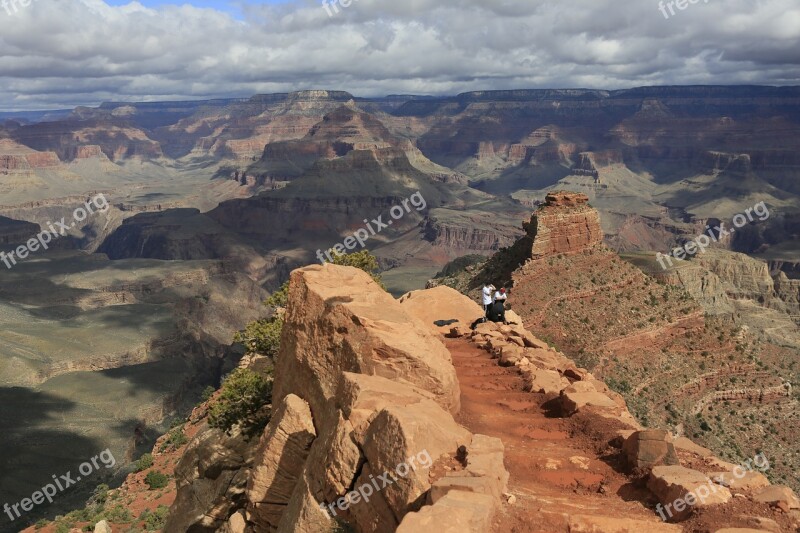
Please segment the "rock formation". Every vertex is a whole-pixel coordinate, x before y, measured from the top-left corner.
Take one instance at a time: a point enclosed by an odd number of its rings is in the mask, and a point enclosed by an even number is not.
[[[531,258],[536,259],[544,256],[556,254],[572,254],[583,250],[588,247],[601,243],[602,235],[598,213],[588,205],[588,197],[582,194],[565,192],[547,194],[544,205],[531,216],[530,222],[524,225],[524,229],[532,240]]]

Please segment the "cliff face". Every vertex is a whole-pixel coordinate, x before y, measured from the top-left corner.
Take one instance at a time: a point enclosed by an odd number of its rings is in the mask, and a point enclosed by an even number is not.
[[[394,531],[425,504],[427,494],[436,480],[430,468],[436,460],[452,461],[461,446],[476,465],[467,467],[460,475],[482,484],[492,493],[476,499],[481,508],[471,512],[487,526],[507,482],[500,440],[470,433],[451,418],[459,408],[459,389],[449,352],[429,327],[416,318],[375,284],[371,277],[357,269],[328,265],[309,267],[293,272],[289,288],[289,301],[275,373],[272,419],[258,442],[243,451],[238,443],[204,429],[178,464],[178,492],[165,531],[295,531],[322,532],[331,530],[337,522],[347,522],[358,531]],[[212,449],[229,446],[237,451],[222,484],[213,481],[209,470],[197,470]],[[391,472],[393,481],[360,502],[347,493]],[[429,457],[430,463],[408,468],[401,476],[394,476],[395,469],[415,457]],[[494,465],[490,471],[480,465]]]
[[[524,229],[532,240],[531,258],[537,259],[547,256],[561,254],[574,254],[601,243],[602,235],[598,212],[588,205],[588,197],[582,194],[561,192],[548,194],[545,201],[545,205],[532,215],[530,222],[524,225]]]

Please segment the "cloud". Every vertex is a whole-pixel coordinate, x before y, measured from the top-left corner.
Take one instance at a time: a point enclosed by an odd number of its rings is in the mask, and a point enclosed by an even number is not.
[[[240,19],[220,10],[168,4],[153,9],[136,2],[112,7],[99,0],[34,0],[26,8],[17,1],[18,11],[0,9],[0,109],[13,110],[94,105],[104,100],[153,100],[236,96],[311,88],[343,89],[364,96],[404,93],[439,94],[488,89],[560,87],[620,88],[656,84],[720,84],[749,83],[794,85],[800,82],[800,9],[795,0],[710,0],[691,5],[665,20],[655,0],[482,0],[356,0],[331,18],[319,3],[309,0],[293,4],[245,4]]]

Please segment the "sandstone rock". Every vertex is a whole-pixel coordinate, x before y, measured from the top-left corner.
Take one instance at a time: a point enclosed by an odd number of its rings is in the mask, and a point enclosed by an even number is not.
[[[470,337],[472,332],[468,327],[461,326],[451,327],[449,332],[446,336],[449,338]]]
[[[342,494],[346,493],[350,485],[356,476],[360,467],[363,463],[361,452],[355,439],[357,434],[351,421],[344,419],[341,411],[332,408],[329,413],[325,415],[325,420],[337,421],[332,427],[328,423],[319,437],[320,442],[312,448],[308,458],[307,465],[312,493],[333,502]],[[366,426],[361,429],[361,435],[366,431]]]
[[[245,533],[248,531],[248,527],[243,511],[238,511],[231,516],[228,521],[217,533]]]
[[[499,324],[489,321],[480,323],[476,326],[475,331],[480,334],[487,335],[491,332],[495,331],[499,333]]]
[[[569,533],[640,533],[644,532],[653,533],[679,533],[681,528],[675,525],[631,519],[611,517],[574,514],[569,516],[568,521]]]
[[[393,533],[398,525],[397,519],[385,499],[382,491],[375,491],[372,495],[351,504],[348,509],[353,516],[361,531],[371,533]],[[353,486],[357,490],[361,487],[361,493],[366,494],[369,486],[373,486],[373,480],[377,479],[383,473],[373,471],[369,464],[365,464],[360,475]],[[378,482],[379,487],[383,482]]]
[[[243,498],[248,483],[249,469],[252,465],[256,446],[237,429],[228,435],[219,430],[210,428],[204,424],[193,439],[188,444],[175,470],[177,493],[175,501],[171,506],[164,531],[188,531],[195,528],[217,529],[225,524],[237,502]]]
[[[506,318],[506,322],[513,327],[515,326],[524,330],[523,323],[524,325],[523,319],[514,311],[508,308],[505,313]],[[529,332],[528,335],[532,337]],[[525,337],[525,335],[522,336]]]
[[[714,532],[716,533],[763,533],[768,530],[757,529],[745,528],[722,528],[724,529],[719,529]]]
[[[680,450],[695,454],[701,457],[707,457],[711,456],[713,452],[695,443],[691,440],[685,437],[678,437],[674,439],[673,443],[676,450]]]
[[[456,290],[446,286],[441,285],[434,288],[409,292],[398,300],[406,311],[420,320],[436,333],[446,333],[456,326],[468,329],[474,321],[484,316],[484,312],[480,305]]]
[[[499,500],[503,492],[507,490],[509,475],[504,465],[504,445],[500,439],[483,435],[477,434],[472,436],[472,441],[467,447],[467,461],[466,472],[473,476],[486,478],[491,481],[492,495]]]
[[[109,524],[106,520],[101,520],[95,525],[94,529],[94,533],[112,533],[112,529]]]
[[[375,283],[369,275],[358,269],[327,264],[311,266],[292,272],[289,289],[289,299],[276,369],[274,400],[279,403],[288,393],[302,392],[315,416],[334,394],[344,371],[378,376],[415,385],[434,394],[441,405],[450,412],[458,412],[460,392],[449,352],[427,326],[407,312],[401,305]]]
[[[434,504],[451,491],[455,490],[489,495],[496,498],[495,490],[496,490],[495,484],[492,480],[485,476],[474,476],[466,472],[457,472],[455,473],[449,473],[435,482],[432,486],[429,493],[428,500],[430,504]]]
[[[459,491],[450,491],[433,505],[423,507],[420,511],[407,514],[401,522],[396,533],[420,533],[425,532],[448,533],[483,533],[490,531],[493,518],[498,509],[497,504],[491,496],[476,493]]]
[[[362,445],[363,452],[372,470],[379,473],[393,473],[410,459],[422,455],[420,463],[434,460],[444,454],[454,455],[460,445],[470,445],[471,437],[469,432],[457,425],[450,415],[431,400],[424,400],[416,404],[405,406],[387,406],[378,414],[370,425]],[[409,469],[405,478],[398,472],[394,483],[382,488],[381,493],[396,517],[400,519],[410,510],[416,510],[420,497],[430,489],[428,474],[429,463],[426,468],[420,464]]]
[[[616,410],[618,406],[611,398],[595,390],[593,385],[587,382],[576,382],[562,391],[560,397],[563,416],[571,416],[585,406],[592,406],[596,407]]]
[[[500,366],[512,366],[524,358],[524,352],[522,347],[515,345],[509,345],[507,344],[500,349],[500,358],[499,362]]]
[[[296,484],[295,489],[281,518],[277,528],[277,533],[320,533],[334,530],[331,516],[322,507],[310,492],[308,481],[304,473]]]
[[[541,348],[526,348],[524,351],[524,355],[536,366],[544,369],[553,370],[560,370],[564,365],[564,361],[559,357],[557,353]]]
[[[625,440],[622,449],[626,456],[628,465],[630,469],[643,468],[648,468],[659,465],[676,465],[680,464],[676,455],[671,436],[667,431],[659,430],[644,430],[635,432]]]
[[[588,205],[588,196],[578,193],[558,192],[547,195],[543,206],[532,215],[530,222],[523,225],[528,235],[532,240],[531,257],[535,259],[561,253],[575,253],[602,242],[602,234],[598,212]]]
[[[712,480],[728,488],[738,490],[749,491],[769,486],[770,482],[762,473],[755,471],[748,471],[741,467],[737,467],[733,472],[720,472],[709,474]]]
[[[316,435],[308,403],[291,393],[282,400],[270,421],[261,439],[247,489],[247,496],[249,503],[250,520],[258,530],[274,530],[278,525],[281,516],[292,495],[298,480],[302,474],[306,459]]]
[[[752,527],[752,528],[773,533],[781,533],[780,525],[772,519],[755,516],[739,516],[747,525]]]
[[[418,388],[379,377],[344,372],[340,388],[336,396],[337,405],[342,411],[344,416],[353,426],[355,439],[359,442],[363,442],[369,425],[377,414],[388,406],[407,406],[417,404],[426,399],[431,401],[435,400],[433,394]]]
[[[536,369],[524,375],[526,383],[525,390],[533,393],[552,394],[558,395],[563,390],[570,386],[570,382],[554,370],[539,369]]]
[[[715,484],[707,477],[700,472],[679,466],[656,466],[651,471],[647,486],[656,496],[663,507],[663,518],[673,521],[678,521],[686,518],[691,512],[693,507],[700,508],[727,503],[733,497],[728,489]]]
[[[786,486],[780,485],[772,485],[764,488],[756,492],[753,498],[756,501],[769,504],[773,506],[777,506],[782,503],[790,509],[800,509],[800,501],[792,489]]]

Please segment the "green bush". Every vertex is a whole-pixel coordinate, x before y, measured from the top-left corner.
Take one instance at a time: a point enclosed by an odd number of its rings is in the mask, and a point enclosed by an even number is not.
[[[181,426],[174,429],[168,433],[167,437],[161,445],[159,449],[162,452],[172,447],[176,450],[188,442],[188,438],[186,436],[183,432],[183,427]]]
[[[164,528],[166,521],[169,509],[166,505],[160,505],[155,510],[144,517],[144,526],[147,531],[158,531]]]
[[[169,481],[168,476],[163,473],[155,470],[148,473],[144,481],[149,485],[150,490],[154,490],[166,487]]]
[[[288,302],[288,298],[289,282],[287,281],[282,285],[280,289],[271,295],[264,303],[268,306],[277,308],[282,307],[286,307]]]
[[[37,530],[41,529],[46,526],[50,524],[49,520],[43,518],[43,519],[38,520],[35,524],[35,529]]]
[[[135,472],[141,472],[153,466],[154,462],[153,457],[151,453],[145,453],[136,461],[135,466]]]
[[[269,420],[269,411],[266,406],[271,402],[272,382],[251,370],[240,368],[231,373],[223,383],[219,397],[209,410],[209,426],[222,430],[230,434],[234,427],[239,427],[248,438],[261,433]]]
[[[201,394],[201,400],[204,402],[210,400],[213,395],[216,391],[216,389],[210,385],[205,388]]]
[[[251,323],[246,326],[245,330],[236,333],[234,337],[234,341],[245,345],[248,353],[256,353],[273,357],[277,355],[280,345],[280,341],[283,324],[283,320],[276,316],[272,316],[274,317],[261,319]]]
[[[102,514],[107,521],[114,523],[130,523],[133,519],[133,515],[129,509],[120,504],[118,504],[113,507],[105,510]]]

